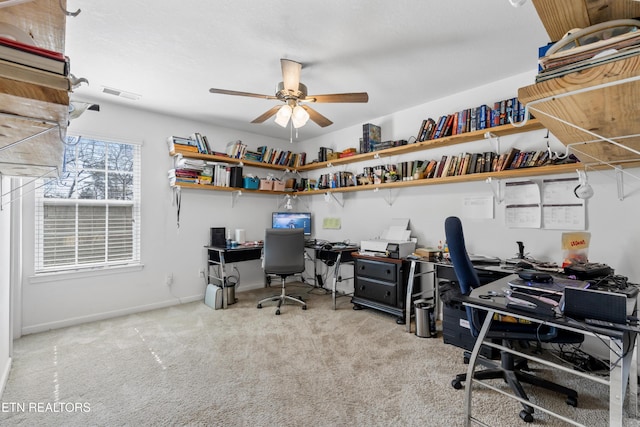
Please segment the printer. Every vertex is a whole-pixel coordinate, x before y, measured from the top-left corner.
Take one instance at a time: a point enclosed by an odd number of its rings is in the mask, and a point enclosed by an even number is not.
[[[374,256],[380,256],[393,258],[397,259],[404,258],[412,254],[415,250],[416,246],[416,242],[410,238],[410,231],[408,228],[409,219],[394,219],[390,227],[384,231],[380,237],[374,239],[361,241],[360,250],[360,254]]]

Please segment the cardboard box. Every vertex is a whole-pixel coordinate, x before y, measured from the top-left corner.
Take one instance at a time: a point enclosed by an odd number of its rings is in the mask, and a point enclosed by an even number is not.
[[[285,189],[285,183],[282,181],[272,181],[273,185],[273,190],[276,191],[284,191]]]
[[[260,178],[260,183],[259,190],[269,190],[267,191],[273,190],[273,180],[261,179]]]

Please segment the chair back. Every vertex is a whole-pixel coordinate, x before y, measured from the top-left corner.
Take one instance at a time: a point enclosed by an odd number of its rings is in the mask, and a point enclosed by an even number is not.
[[[472,289],[481,285],[478,275],[471,262],[466,249],[462,225],[461,221],[458,217],[452,216],[445,219],[445,233],[447,245],[448,245],[450,258],[454,268],[455,273],[458,279],[460,290],[463,295],[469,295]]]
[[[305,261],[304,256],[305,250],[304,229],[266,229],[264,243],[264,270],[266,274],[287,275],[297,274],[304,271],[305,267]]]

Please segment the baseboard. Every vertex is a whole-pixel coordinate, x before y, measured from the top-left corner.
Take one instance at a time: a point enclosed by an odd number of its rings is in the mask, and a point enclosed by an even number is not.
[[[12,363],[12,359],[13,358],[9,357],[6,362],[5,366],[2,370],[0,378],[0,399],[2,398],[5,387],[8,380],[9,375],[11,368]]]
[[[130,307],[118,310],[93,314],[86,316],[81,316],[62,320],[23,327],[21,332],[23,336],[25,335],[82,324],[102,320],[153,310],[181,304],[194,302],[204,299],[204,294],[194,295],[195,296],[177,298],[165,301],[145,305]]]

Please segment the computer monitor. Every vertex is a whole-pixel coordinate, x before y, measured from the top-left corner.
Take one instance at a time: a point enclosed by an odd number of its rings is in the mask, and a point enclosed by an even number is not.
[[[300,228],[304,230],[304,236],[311,236],[312,227],[311,226],[311,212],[272,212],[272,228]]]

